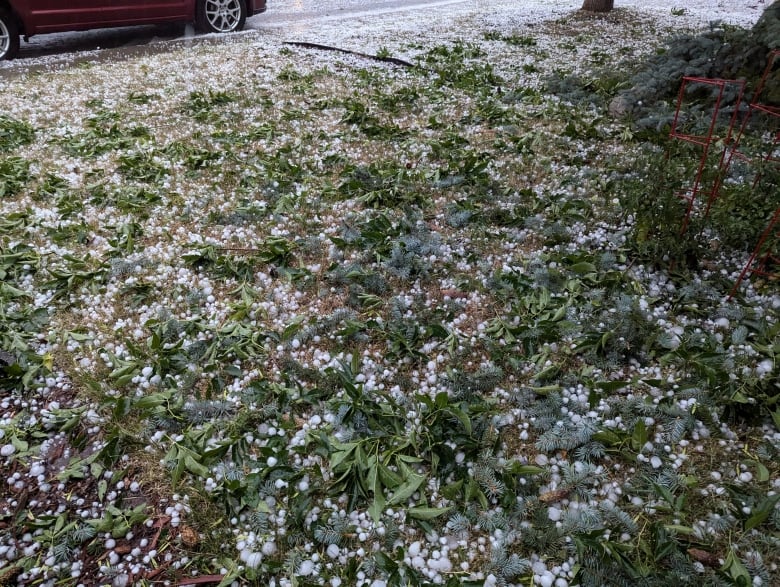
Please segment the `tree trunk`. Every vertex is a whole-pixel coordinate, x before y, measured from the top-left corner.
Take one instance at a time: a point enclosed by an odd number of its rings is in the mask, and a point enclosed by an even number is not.
[[[612,10],[614,6],[614,0],[585,0],[582,6],[582,10],[596,12],[607,12]]]

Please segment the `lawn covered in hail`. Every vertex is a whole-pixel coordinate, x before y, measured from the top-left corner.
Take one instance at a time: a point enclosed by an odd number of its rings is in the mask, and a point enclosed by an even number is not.
[[[623,72],[661,44],[670,27],[623,8],[604,21],[572,15],[521,29],[467,17],[429,40],[405,33],[384,38],[380,54],[405,58],[416,68],[285,44],[275,35],[241,35],[219,44],[196,43],[166,54],[3,77],[0,113],[0,583],[29,585],[183,585],[191,577],[216,584],[299,585],[777,585],[780,519],[776,411],[779,296],[771,281],[744,283],[734,300],[726,297],[750,252],[705,229],[707,259],[687,266],[653,254],[637,216],[657,190],[648,159],[661,160],[662,148],[606,116],[605,101],[621,84],[593,77],[591,102],[568,103],[544,89],[547,75],[588,74],[595,66]],[[682,158],[673,165],[685,178],[697,161]]]

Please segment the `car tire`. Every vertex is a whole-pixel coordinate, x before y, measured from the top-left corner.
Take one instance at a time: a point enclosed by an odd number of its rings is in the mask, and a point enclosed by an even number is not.
[[[245,0],[199,0],[197,12],[197,25],[200,30],[207,33],[228,33],[242,30],[245,24],[247,17],[247,10]]]
[[[13,59],[18,53],[20,42],[19,31],[17,22],[10,12],[4,9],[0,8],[0,60],[7,59]]]

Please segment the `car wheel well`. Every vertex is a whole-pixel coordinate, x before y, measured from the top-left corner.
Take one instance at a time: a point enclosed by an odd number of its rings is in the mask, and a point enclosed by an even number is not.
[[[0,0],[0,12],[4,12],[10,16],[14,21],[19,31],[20,35],[24,36],[26,33],[23,21],[22,20],[7,0]]]

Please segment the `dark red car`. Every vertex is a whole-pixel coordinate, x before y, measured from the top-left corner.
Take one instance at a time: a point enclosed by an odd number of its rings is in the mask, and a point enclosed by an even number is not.
[[[223,33],[242,30],[247,17],[266,11],[266,0],[0,0],[0,59],[12,59],[19,50],[20,36],[28,37],[36,34],[179,21],[194,22],[201,31]]]

